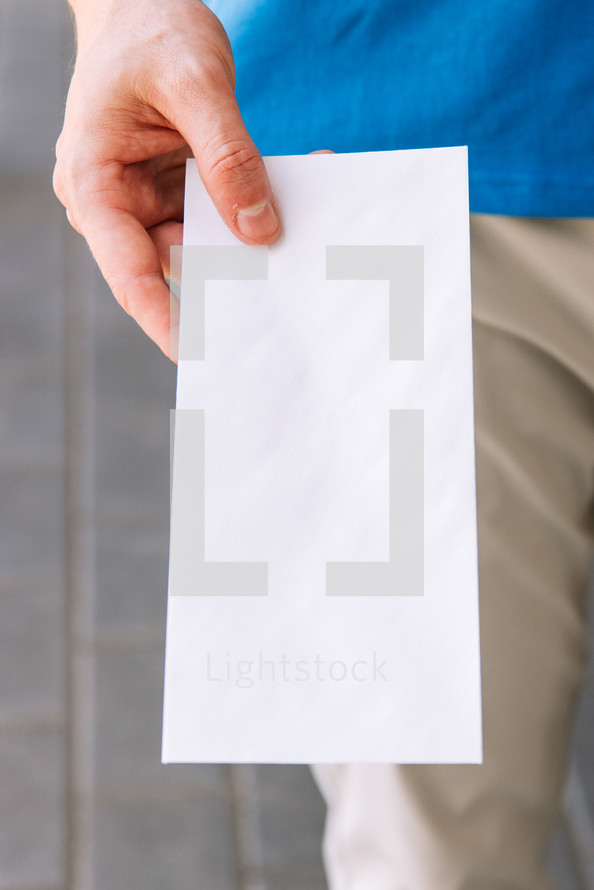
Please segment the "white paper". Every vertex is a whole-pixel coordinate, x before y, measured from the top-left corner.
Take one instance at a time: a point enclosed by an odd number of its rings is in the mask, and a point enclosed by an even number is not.
[[[283,221],[281,240],[269,248],[243,248],[220,220],[190,160],[187,173],[178,379],[173,460],[172,517],[162,762],[344,762],[477,763],[482,760],[467,175],[465,147],[413,151],[267,158],[266,164]],[[214,248],[233,247],[244,253],[217,253]],[[216,280],[247,274],[251,280]]]

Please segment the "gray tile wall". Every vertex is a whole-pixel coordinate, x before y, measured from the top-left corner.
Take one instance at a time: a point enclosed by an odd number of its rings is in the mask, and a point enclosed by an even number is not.
[[[65,224],[64,213],[50,189],[54,144],[60,125],[72,39],[69,16],[63,0],[0,0],[0,494],[0,890],[296,890],[324,890],[320,845],[324,814],[322,801],[306,766],[160,765],[160,744],[169,496],[169,410],[174,404],[175,370],[116,305],[94,267],[84,243]],[[593,798],[594,678],[586,689],[576,745],[577,777],[569,810],[572,814],[550,857],[561,889],[586,888],[589,803]]]
[[[57,0],[0,0],[0,287],[2,292],[0,334],[0,787],[0,890],[152,890],[239,890],[280,887],[319,890],[325,886],[320,860],[323,806],[308,769],[217,765],[160,765],[160,747],[169,506],[169,409],[174,406],[175,370],[116,305],[97,272],[82,240],[69,229],[51,187],[54,143],[59,131],[73,38],[66,4]]]

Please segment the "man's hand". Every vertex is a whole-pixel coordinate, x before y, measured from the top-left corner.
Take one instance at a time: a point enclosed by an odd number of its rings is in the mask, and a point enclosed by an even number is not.
[[[263,162],[242,121],[234,95],[234,68],[230,45],[219,20],[198,0],[70,0],[76,15],[78,54],[67,102],[64,126],[57,144],[54,189],[66,208],[70,223],[85,237],[116,299],[168,356],[170,348],[170,294],[163,275],[169,275],[169,247],[181,243],[185,159],[194,154],[202,179],[224,222],[246,244],[270,244],[278,237],[281,227]]]

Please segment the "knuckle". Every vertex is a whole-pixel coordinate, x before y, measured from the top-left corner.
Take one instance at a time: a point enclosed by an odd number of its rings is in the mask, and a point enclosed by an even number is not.
[[[69,223],[73,229],[81,235],[83,234],[82,230],[74,213],[70,208],[66,208],[66,215]]]
[[[56,142],[55,149],[55,155],[57,162],[60,158],[63,150],[65,136],[63,129]]]
[[[64,177],[61,166],[57,163],[54,169],[52,181],[53,190],[56,196],[61,203],[66,207],[66,197]]]
[[[111,284],[111,288],[112,292],[118,304],[124,311],[128,315],[133,317],[133,313],[130,307],[130,302],[126,290],[120,286]]]
[[[160,107],[171,108],[179,102],[199,109],[203,104],[205,97],[215,96],[223,91],[233,90],[233,84],[228,71],[218,55],[206,54],[202,57],[186,51],[181,51],[177,54],[170,54],[164,63],[164,67],[147,83],[145,78],[142,90],[136,90],[142,93],[142,98]]]
[[[198,90],[202,91],[216,85],[220,78],[220,73],[215,66],[205,60],[188,55],[183,61],[177,63],[173,72],[173,87],[176,93],[184,98],[189,98]]]
[[[125,278],[113,278],[109,283],[113,294],[120,307],[131,317],[136,317],[139,306],[143,304],[154,285],[161,285],[164,281],[163,274],[155,271],[144,271]]]
[[[126,282],[120,278],[108,278],[107,280],[112,293],[120,307],[129,315],[132,315],[131,302]]]
[[[55,154],[56,160],[53,173],[52,184],[55,193],[57,197],[65,207],[67,203],[67,194],[68,164],[65,135],[63,130],[57,141],[55,149]]]
[[[262,160],[255,147],[251,144],[243,140],[230,140],[215,147],[207,154],[207,166],[210,177],[220,184],[235,183],[239,180],[250,183],[258,179],[262,169]]]
[[[65,207],[77,190],[79,183],[84,182],[84,174],[80,161],[70,149],[63,134],[56,145],[56,161],[54,169],[52,184],[57,197]]]
[[[71,209],[76,206],[79,210],[102,197],[103,193],[107,191],[106,162],[102,163],[85,150],[74,150],[61,153],[54,167],[53,184],[56,194],[63,204]]]

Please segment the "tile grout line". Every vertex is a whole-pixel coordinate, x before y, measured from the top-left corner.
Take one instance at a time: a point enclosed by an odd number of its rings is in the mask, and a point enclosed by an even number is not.
[[[583,782],[576,764],[572,762],[567,780],[564,799],[564,819],[569,840],[573,853],[575,865],[583,886],[584,890],[594,890],[594,818],[590,809]]]
[[[65,347],[64,377],[65,521],[66,657],[67,721],[66,756],[66,885],[69,890],[93,890],[94,816],[92,802],[94,786],[94,700],[95,696],[94,631],[93,437],[93,389],[92,280],[88,256],[79,239],[67,226],[64,219]]]
[[[574,865],[580,879],[583,890],[594,890],[594,816],[580,769],[574,757],[571,761],[566,781],[563,805],[563,818],[569,842],[574,858]],[[591,637],[594,624],[594,557],[591,562],[587,596],[587,617]],[[592,675],[588,672],[585,679],[586,684],[591,682]]]
[[[232,821],[237,882],[238,890],[269,890],[263,872],[263,856],[257,810],[257,798],[255,768],[253,764],[228,764],[229,782],[232,810]]]
[[[0,885],[0,890],[63,890],[59,885],[52,884],[28,885],[22,885]]]

